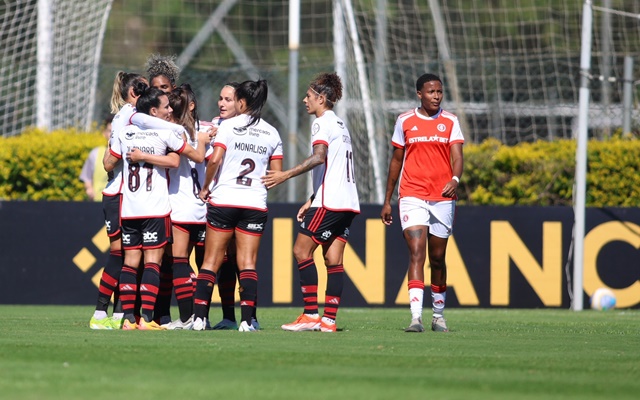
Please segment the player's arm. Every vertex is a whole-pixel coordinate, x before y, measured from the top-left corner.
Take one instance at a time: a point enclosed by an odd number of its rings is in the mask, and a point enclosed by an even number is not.
[[[105,156],[103,159],[103,165],[106,172],[110,172],[114,170],[118,163],[122,161],[120,156],[110,150],[105,152]]]
[[[404,147],[395,147],[389,164],[386,189],[385,198],[380,216],[384,224],[389,225],[392,223],[391,207],[390,202],[398,180],[403,163],[405,150]]]
[[[454,143],[450,149],[450,155],[451,159],[453,176],[457,177],[457,180],[453,177],[444,187],[441,194],[445,197],[451,198],[455,196],[457,189],[459,185],[459,180],[463,172],[463,158],[462,143]]]
[[[180,157],[176,152],[171,152],[166,155],[161,155],[149,154],[142,151],[139,149],[135,148],[130,151],[126,153],[127,159],[135,163],[139,162],[143,162],[152,164],[156,166],[167,168],[177,168],[180,163]]]
[[[209,132],[203,132],[201,131],[197,133],[197,139],[198,143],[197,148],[193,148],[188,142],[182,151],[181,154],[193,161],[197,163],[204,162],[205,158],[206,145],[210,140]]]
[[[209,196],[210,192],[209,188],[213,180],[217,173],[226,152],[226,148],[222,146],[215,146],[213,153],[207,164],[203,186],[200,192],[199,197],[201,200],[206,202]]]
[[[323,143],[319,143],[313,146],[313,153],[300,164],[286,171],[279,171],[271,169],[266,171],[266,175],[261,178],[263,184],[269,189],[270,189],[282,183],[291,178],[309,171],[315,167],[325,162],[328,150],[328,146]]]

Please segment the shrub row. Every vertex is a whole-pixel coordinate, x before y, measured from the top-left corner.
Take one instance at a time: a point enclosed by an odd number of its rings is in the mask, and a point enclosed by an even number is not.
[[[571,140],[560,140],[552,142],[541,141],[506,147],[496,140],[490,139],[478,145],[468,144],[464,147],[465,167],[459,190],[459,204],[472,205],[525,205],[550,206],[554,205],[571,206],[572,202],[575,168],[575,142]],[[88,133],[75,130],[58,130],[48,133],[38,129],[29,129],[19,136],[5,138],[0,136],[0,199],[11,200],[61,200],[76,201],[86,199],[82,184],[78,179],[85,158],[93,147],[103,144],[104,139],[98,131]],[[614,138],[606,141],[590,141],[588,145],[587,205],[598,207],[612,206],[633,207],[640,205],[640,140]]]

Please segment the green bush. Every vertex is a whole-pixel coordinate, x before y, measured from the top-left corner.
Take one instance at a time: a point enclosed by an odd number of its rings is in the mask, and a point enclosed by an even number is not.
[[[542,206],[561,205],[568,206],[572,205],[576,152],[576,142],[571,140],[560,140],[551,142],[541,141],[533,143],[524,143],[511,147],[502,145],[498,140],[490,139],[481,144],[464,146],[465,168],[459,191],[459,204],[478,205],[537,205]],[[607,141],[592,141],[588,142],[587,206],[601,207],[610,206],[640,206],[640,157],[640,140],[615,138]]]
[[[551,142],[541,141],[504,147],[498,140],[490,139],[478,145],[470,144],[464,146],[465,167],[459,190],[459,205],[503,205],[572,206],[572,201],[575,167],[575,141],[561,140]],[[48,133],[38,129],[29,129],[19,136],[0,139],[0,199],[13,200],[64,200],[77,201],[86,199],[82,183],[78,179],[84,161],[92,148],[103,144],[104,140],[99,131],[83,132],[76,130],[58,130]],[[640,205],[640,140],[614,138],[606,141],[589,141],[588,148],[587,205],[597,207],[611,206],[636,207]]]
[[[7,200],[61,200],[78,201],[86,199],[83,183],[79,181],[79,175],[85,160],[92,148],[104,144],[104,137],[97,131],[88,133],[72,129],[58,130],[48,133],[39,129],[33,128],[18,136],[0,138],[0,199]]]

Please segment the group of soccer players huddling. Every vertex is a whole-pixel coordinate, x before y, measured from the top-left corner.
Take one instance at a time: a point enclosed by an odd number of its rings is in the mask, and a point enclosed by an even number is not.
[[[103,210],[111,248],[100,282],[96,309],[90,321],[91,329],[156,330],[201,330],[236,329],[242,332],[254,332],[260,329],[256,314],[258,279],[256,264],[261,237],[267,224],[267,190],[305,172],[312,171],[313,193],[296,215],[301,225],[293,250],[299,270],[305,312],[292,323],[282,325],[283,330],[335,332],[344,276],[342,261],[351,222],[360,211],[353,167],[353,151],[348,129],[331,109],[342,96],[342,83],[336,74],[320,74],[311,83],[303,101],[308,113],[316,116],[312,129],[312,154],[296,167],[283,172],[283,149],[279,132],[261,117],[268,93],[267,81],[263,80],[227,83],[221,90],[218,102],[219,115],[210,122],[198,120],[196,96],[188,84],[177,85],[179,70],[171,57],[152,55],[147,62],[147,77],[134,73],[119,72],[114,82],[111,105],[114,115],[109,147],[102,162],[110,180],[103,192]],[[322,245],[328,274],[324,314],[320,316],[317,303],[318,278],[312,252]],[[222,319],[212,327],[209,320],[211,296],[217,282],[222,305]],[[236,280],[240,288],[240,322],[235,318],[235,298]],[[179,317],[171,321],[170,308],[173,295],[178,303]],[[197,274],[189,263],[193,252],[195,256]],[[113,314],[109,317],[108,308],[115,293]]]

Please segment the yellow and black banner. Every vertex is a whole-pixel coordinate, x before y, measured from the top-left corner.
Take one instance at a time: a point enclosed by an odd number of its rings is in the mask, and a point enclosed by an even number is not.
[[[463,307],[568,308],[570,304],[571,277],[573,269],[572,245],[573,209],[566,207],[457,207],[454,231],[447,248],[448,287],[447,307]],[[97,286],[108,252],[109,242],[104,229],[101,204],[89,202],[0,202],[0,304],[94,304],[97,296]],[[346,275],[342,306],[404,306],[408,304],[407,277],[408,251],[398,222],[387,228],[379,219],[380,206],[366,205],[352,225],[344,260]],[[617,308],[637,308],[640,304],[640,208],[589,208],[586,213],[584,273],[585,308],[591,293],[601,286],[611,288],[617,296]],[[295,217],[299,204],[271,204],[269,208],[269,221],[261,243],[257,268],[259,277],[259,306],[302,306],[302,301],[292,249],[298,227]],[[326,280],[322,256],[319,250],[314,258],[318,267],[321,292]],[[325,301],[321,293],[318,301]]]

